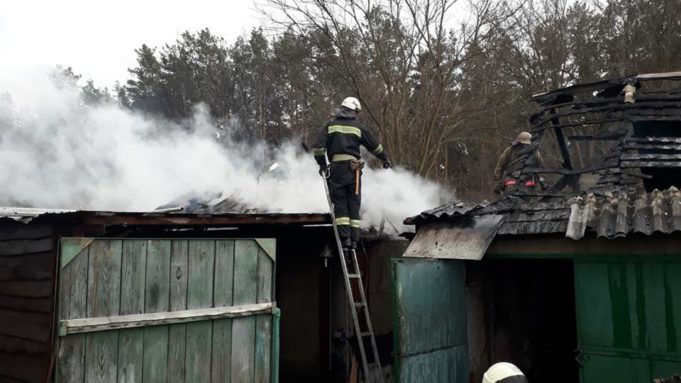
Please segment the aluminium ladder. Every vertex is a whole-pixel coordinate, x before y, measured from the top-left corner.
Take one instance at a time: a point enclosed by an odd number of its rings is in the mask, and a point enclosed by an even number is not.
[[[325,179],[323,181],[329,207],[335,239],[345,282],[345,286],[347,294],[360,353],[361,361],[366,382],[374,382],[383,383],[383,376],[379,358],[378,351],[365,294],[361,273],[357,260],[356,251],[353,249],[350,250],[351,258],[348,262],[344,253],[339,235],[335,216],[333,203],[331,200],[326,178],[322,175]],[[370,338],[370,342],[373,356],[373,363],[368,364],[364,341],[366,337]],[[359,292],[359,300],[356,300],[352,289],[354,279],[357,283]],[[360,324],[358,312],[361,312],[365,322],[365,330]],[[353,270],[349,270],[348,263],[352,265]]]

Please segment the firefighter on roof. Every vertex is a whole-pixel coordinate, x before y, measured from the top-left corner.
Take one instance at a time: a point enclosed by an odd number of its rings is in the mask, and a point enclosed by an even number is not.
[[[541,189],[543,180],[538,175],[532,174],[528,175],[520,174],[520,170],[526,165],[532,167],[541,167],[543,164],[543,159],[538,150],[534,150],[530,147],[532,136],[529,132],[521,132],[513,143],[508,147],[504,151],[499,158],[494,173],[495,193],[500,193],[501,191],[522,190],[528,191]],[[524,161],[529,159],[529,162]]]
[[[316,160],[320,167],[320,173],[327,175],[330,196],[334,206],[334,212],[341,241],[344,248],[355,248],[359,239],[361,192],[361,174],[364,163],[360,158],[360,145],[364,147],[383,162],[383,168],[390,168],[391,164],[382,146],[356,119],[357,115],[361,109],[360,101],[353,97],[348,97],[343,100],[340,107],[333,113],[333,119],[320,130],[314,141],[312,150]],[[327,166],[327,157],[331,164]]]

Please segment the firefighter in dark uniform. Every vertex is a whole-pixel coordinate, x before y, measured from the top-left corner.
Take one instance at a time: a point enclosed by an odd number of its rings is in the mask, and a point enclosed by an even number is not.
[[[539,151],[529,152],[528,147],[531,143],[532,135],[528,132],[521,132],[513,143],[508,147],[504,151],[499,158],[494,173],[494,179],[495,185],[494,190],[498,195],[501,191],[520,190],[540,190],[543,186],[543,179],[535,174],[519,177],[514,174],[521,170],[525,164],[525,160],[530,156],[528,166],[535,167],[539,167],[543,166],[543,159]]]
[[[360,145],[364,147],[383,162],[383,168],[390,168],[391,164],[382,146],[356,119],[357,115],[361,109],[360,101],[353,97],[349,97],[344,99],[340,106],[333,114],[333,119],[320,130],[313,144],[312,148],[315,159],[320,167],[320,173],[328,175],[328,185],[340,238],[344,248],[355,248],[359,238],[361,194],[361,173],[364,163],[360,158]],[[331,164],[327,166],[327,157]]]

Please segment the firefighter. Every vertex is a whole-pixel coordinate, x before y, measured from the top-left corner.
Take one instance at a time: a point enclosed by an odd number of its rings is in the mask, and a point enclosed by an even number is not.
[[[531,143],[532,135],[528,132],[521,132],[513,143],[508,147],[504,151],[499,158],[494,173],[495,193],[499,194],[502,190],[506,191],[519,189],[522,190],[537,190],[542,187],[543,179],[535,174],[527,175],[519,175],[515,174],[526,164],[524,160],[531,156],[527,165],[533,167],[541,167],[543,164],[543,159],[538,150],[530,151],[528,147]]]
[[[332,115],[333,119],[320,130],[313,144],[312,150],[316,160],[320,167],[320,174],[327,176],[330,196],[334,206],[334,212],[342,245],[345,249],[355,248],[359,239],[361,192],[361,175],[364,162],[360,158],[360,145],[364,147],[383,162],[383,168],[390,168],[391,164],[381,144],[358,122],[356,118],[361,109],[360,101],[353,97],[346,97]],[[327,166],[327,157],[331,164]]]

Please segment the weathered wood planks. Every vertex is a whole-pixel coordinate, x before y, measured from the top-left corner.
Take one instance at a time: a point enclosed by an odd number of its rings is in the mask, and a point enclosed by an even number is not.
[[[64,265],[60,274],[59,321],[60,335],[57,382],[214,382],[269,381],[271,376],[271,321],[274,308],[273,299],[274,256],[266,252],[256,240],[174,239],[94,239],[89,244],[81,238],[82,250],[75,244],[69,248],[71,258]],[[271,242],[268,251],[272,252],[274,247]]]
[[[216,320],[230,318],[248,317],[261,314],[272,313],[273,305],[272,301],[263,303],[222,307],[151,313],[89,318],[68,319],[59,321],[60,332],[62,336],[74,334],[102,331],[131,329],[144,327],[197,322],[197,321]]]

